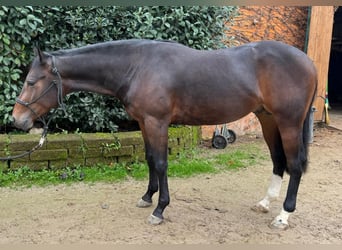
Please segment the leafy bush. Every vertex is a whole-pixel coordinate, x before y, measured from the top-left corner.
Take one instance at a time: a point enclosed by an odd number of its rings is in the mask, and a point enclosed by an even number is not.
[[[0,9],[0,88],[0,129],[5,130],[11,120],[11,114],[13,105],[21,87],[19,83],[27,72],[27,66],[31,58],[29,55],[31,48],[25,48],[31,43],[32,37],[36,36],[39,32],[43,32],[42,21],[37,15],[39,14],[37,11],[30,7],[21,8],[17,7],[9,7],[1,6]]]
[[[42,49],[48,51],[77,47],[103,41],[136,38],[159,39],[166,39],[178,41],[193,48],[202,49],[220,48],[224,46],[224,36],[225,22],[229,22],[237,13],[237,7],[206,7],[202,6],[184,7],[155,6],[151,7],[120,7],[116,6],[96,7],[48,7],[44,6],[34,7],[10,7],[0,6],[0,131],[7,132],[11,129],[11,116],[12,108],[19,93],[23,81],[28,71],[28,67],[33,58],[33,45],[38,42]],[[79,129],[86,132],[103,131],[114,131],[118,129],[117,123],[128,118],[121,104],[113,98],[90,93],[73,93],[66,98],[67,116],[58,111],[58,117],[52,122],[52,126],[68,130],[74,130]]]

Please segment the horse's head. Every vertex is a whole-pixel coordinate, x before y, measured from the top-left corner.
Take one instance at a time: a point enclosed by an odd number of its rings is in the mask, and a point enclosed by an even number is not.
[[[59,101],[62,94],[62,85],[61,78],[57,69],[56,68],[53,56],[43,52],[38,49],[35,49],[36,58],[34,60],[27,76],[23,87],[21,93],[17,99],[12,113],[15,126],[23,130],[27,130],[32,128],[34,121],[48,112],[52,108],[58,107]]]

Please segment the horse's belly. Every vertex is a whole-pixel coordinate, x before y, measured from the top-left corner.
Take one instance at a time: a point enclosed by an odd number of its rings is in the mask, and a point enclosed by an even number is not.
[[[213,125],[226,123],[234,121],[239,119],[251,112],[253,112],[258,106],[254,103],[244,102],[238,101],[240,102],[227,102],[227,100],[221,102],[213,100],[212,103],[205,105],[198,103],[195,105],[185,105],[176,107],[173,112],[172,121],[170,121],[174,124],[199,125]]]

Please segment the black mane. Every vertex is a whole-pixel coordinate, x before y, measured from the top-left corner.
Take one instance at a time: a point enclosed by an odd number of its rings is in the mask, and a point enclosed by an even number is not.
[[[144,45],[144,44],[159,43],[164,43],[166,42],[171,43],[178,44],[178,42],[170,40],[157,40],[137,39],[131,39],[127,40],[124,40],[108,41],[100,43],[87,45],[79,48],[65,49],[49,52],[48,53],[55,56],[73,55],[77,55],[91,53],[95,51],[98,51],[109,47],[113,48],[115,46],[119,48],[123,46],[127,47]]]

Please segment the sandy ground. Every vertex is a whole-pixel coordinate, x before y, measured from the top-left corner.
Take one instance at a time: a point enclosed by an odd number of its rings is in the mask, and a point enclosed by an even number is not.
[[[276,201],[268,214],[258,214],[249,209],[264,196],[271,174],[271,162],[268,158],[259,165],[219,174],[198,176],[186,179],[171,178],[169,182],[171,197],[171,204],[165,211],[165,222],[158,226],[147,225],[147,218],[154,208],[138,208],[134,205],[144,192],[147,185],[146,181],[136,181],[130,180],[119,183],[110,184],[98,183],[90,185],[81,183],[68,186],[63,185],[57,186],[25,188],[16,189],[0,188],[0,243],[135,243],[155,243],[166,244],[189,243],[217,244],[222,243],[342,243],[342,132],[334,129],[321,128],[315,131],[315,138],[310,147],[310,160],[309,171],[304,177],[300,187],[296,212],[290,218],[290,228],[285,231],[270,229],[268,225],[281,209],[289,177],[285,177],[280,199]],[[266,149],[263,139],[247,138],[239,138],[236,143],[255,143]],[[215,149],[207,149],[209,153]]]

